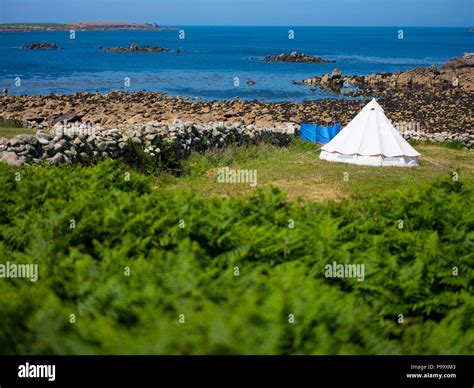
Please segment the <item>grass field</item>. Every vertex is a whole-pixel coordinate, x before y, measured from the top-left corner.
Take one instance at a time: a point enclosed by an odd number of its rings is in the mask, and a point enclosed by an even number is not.
[[[5,138],[12,138],[16,136],[16,135],[25,134],[29,134],[34,135],[36,132],[36,130],[22,127],[21,124],[14,122],[5,120],[0,118],[0,138],[4,137]]]
[[[301,198],[316,201],[339,200],[350,195],[370,195],[382,193],[394,189],[406,189],[418,184],[428,182],[457,173],[464,178],[474,180],[474,151],[455,150],[437,145],[419,144],[415,146],[422,155],[420,168],[404,168],[392,167],[386,168],[359,166],[327,162],[319,159],[319,146],[297,141],[288,147],[282,148],[266,144],[246,147],[232,147],[222,150],[193,155],[183,166],[186,175],[178,178],[162,175],[155,181],[155,186],[178,193],[184,191],[190,191],[212,196],[229,197],[249,193],[253,188],[248,184],[222,184],[217,181],[218,169],[226,166],[233,169],[257,169],[258,186],[272,185],[287,193],[289,199]]]

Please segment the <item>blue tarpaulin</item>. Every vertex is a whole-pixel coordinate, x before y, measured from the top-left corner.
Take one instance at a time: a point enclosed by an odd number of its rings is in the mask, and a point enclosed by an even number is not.
[[[340,130],[340,124],[335,124],[331,126],[323,126],[315,124],[302,123],[300,127],[300,136],[301,140],[320,143],[321,144],[326,144],[336,136]]]

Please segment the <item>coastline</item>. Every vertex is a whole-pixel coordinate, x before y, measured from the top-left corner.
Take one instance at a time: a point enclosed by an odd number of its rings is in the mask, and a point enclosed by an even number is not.
[[[78,164],[89,165],[105,159],[117,159],[133,157],[135,152],[143,153],[153,158],[158,156],[166,158],[162,152],[170,147],[176,150],[177,157],[181,158],[195,151],[201,151],[211,148],[222,148],[232,144],[257,144],[264,141],[286,145],[297,136],[301,123],[310,122],[326,125],[338,123],[344,128],[366,103],[368,99],[330,99],[302,102],[268,102],[236,100],[193,101],[157,92],[133,92],[114,91],[106,94],[77,93],[73,95],[0,96],[0,119],[15,122],[35,131],[35,135],[17,135],[12,139],[0,138],[0,159],[15,166],[46,163],[55,165],[66,164]],[[448,90],[418,89],[396,92],[378,99],[388,118],[405,139],[431,143],[445,143],[472,150],[474,146],[474,115],[472,103],[472,92],[458,88]]]
[[[41,32],[70,31],[70,30],[85,31],[152,31],[177,30],[173,27],[163,27],[153,23],[139,23],[117,22],[70,22],[68,23],[10,23],[0,24],[0,33],[4,32],[13,33]]]
[[[359,99],[327,99],[299,102],[268,102],[241,100],[194,101],[180,97],[176,98],[160,92],[134,92],[115,91],[106,94],[78,93],[71,95],[40,95],[4,96],[0,97],[0,116],[6,120],[14,120],[21,123],[26,127],[41,129],[51,128],[54,119],[62,115],[73,115],[81,122],[108,128],[155,122],[172,124],[176,119],[203,124],[211,122],[223,122],[226,126],[238,123],[268,127],[273,127],[290,122],[297,127],[303,122],[311,122],[323,125],[338,123],[342,126],[346,125],[367,102],[369,98]],[[452,140],[460,141],[465,147],[472,148],[474,144],[474,115],[472,103],[473,92],[456,89],[435,91],[420,89],[421,90],[398,91],[389,96],[383,96],[378,99],[389,119],[403,127],[416,128],[424,136],[428,136],[430,140],[442,142]]]

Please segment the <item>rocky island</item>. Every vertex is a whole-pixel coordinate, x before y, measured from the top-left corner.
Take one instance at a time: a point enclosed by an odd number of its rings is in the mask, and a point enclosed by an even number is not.
[[[299,53],[294,51],[289,54],[284,53],[274,56],[266,56],[263,61],[270,62],[280,62],[301,63],[332,63],[336,61],[332,60],[328,60],[318,57],[307,55],[303,53]]]
[[[21,49],[26,50],[54,50],[58,49],[58,47],[56,43],[50,43],[44,42],[42,43],[35,43],[27,45],[22,46]]]
[[[157,46],[149,46],[149,45],[141,47],[134,43],[133,42],[130,46],[120,47],[112,47],[108,48],[100,47],[103,51],[110,52],[163,52],[170,51],[170,49]]]

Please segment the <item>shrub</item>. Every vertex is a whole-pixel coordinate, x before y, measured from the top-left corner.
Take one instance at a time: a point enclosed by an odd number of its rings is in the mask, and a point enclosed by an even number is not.
[[[179,196],[165,190],[152,190],[152,179],[133,171],[128,181],[123,178],[128,169],[123,164],[107,162],[90,168],[56,167],[35,167],[22,170],[21,182],[14,180],[16,169],[0,163],[0,254],[4,262],[39,264],[40,278],[36,283],[23,279],[0,279],[0,354],[470,354],[474,346],[474,301],[472,285],[474,256],[473,184],[445,180],[413,190],[322,205],[309,202],[288,203],[278,190],[269,188],[256,191],[249,198],[209,199],[190,193]],[[324,265],[334,262],[365,264],[365,280],[360,282],[352,278],[325,278]],[[185,315],[185,324],[178,323],[180,313]],[[76,314],[76,323],[70,324],[70,314]],[[404,315],[403,324],[398,323],[399,313]],[[458,267],[459,275],[453,276],[453,267]],[[402,230],[397,226],[400,219],[404,221]],[[75,219],[75,228],[70,227],[70,219]],[[294,221],[294,229],[288,227],[290,219]],[[294,323],[289,323],[290,314],[294,315]]]

